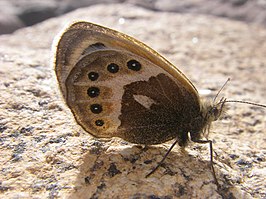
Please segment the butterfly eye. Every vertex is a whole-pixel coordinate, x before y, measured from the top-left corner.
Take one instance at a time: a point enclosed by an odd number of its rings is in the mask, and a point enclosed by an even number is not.
[[[213,107],[212,112],[213,116],[216,118],[218,118],[219,114],[219,111],[217,107]]]
[[[134,60],[131,60],[127,62],[127,67],[132,70],[135,71],[139,71],[141,69],[141,65],[138,61]]]
[[[104,125],[104,121],[100,119],[99,119],[95,121],[95,125],[98,126],[103,126]]]
[[[111,73],[117,73],[119,70],[119,66],[117,65],[118,64],[112,63],[107,66],[107,70]]]
[[[99,104],[92,104],[90,107],[91,112],[95,114],[98,114],[102,112],[102,110],[103,110],[101,105]]]
[[[92,81],[96,81],[98,79],[99,75],[99,74],[95,72],[91,72],[88,74],[88,78]]]

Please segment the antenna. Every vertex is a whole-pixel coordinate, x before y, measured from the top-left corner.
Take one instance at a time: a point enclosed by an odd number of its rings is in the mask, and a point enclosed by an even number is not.
[[[228,82],[230,81],[230,78],[227,79],[227,80],[220,89],[216,95],[213,100],[213,104],[215,102],[220,93]]]
[[[247,101],[235,100],[225,100],[225,103],[229,102],[234,103],[239,103],[252,105],[261,107],[266,108],[266,105],[261,104]]]
[[[248,101],[236,100],[227,100],[226,98],[222,97],[218,103],[217,102],[217,106],[219,104],[229,103],[227,102],[232,103],[238,103],[247,104],[260,107],[265,108],[266,108],[266,105],[253,102]],[[219,90],[215,96],[213,100],[213,104],[214,103],[221,92],[224,88],[226,84],[230,81],[230,78],[227,79],[227,80]]]

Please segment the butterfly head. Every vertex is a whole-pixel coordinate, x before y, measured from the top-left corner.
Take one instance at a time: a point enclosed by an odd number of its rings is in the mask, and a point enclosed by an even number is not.
[[[227,102],[225,98],[220,98],[222,99],[218,102],[211,102],[207,101],[202,104],[202,115],[204,119],[205,123],[205,127],[203,131],[203,135],[204,134],[208,133],[212,122],[217,120],[221,118],[224,114],[226,109],[226,107],[225,103]],[[206,135],[207,138],[208,135]]]
[[[212,122],[217,120],[224,114],[226,107],[225,108],[225,103],[228,102],[225,97],[224,99],[223,96],[218,103],[216,100],[217,98],[225,86],[230,80],[230,78],[227,79],[227,80],[220,89],[215,96],[212,102],[207,101],[204,103],[203,104],[201,109],[203,118],[204,118],[205,124],[204,132],[208,131],[207,134],[209,131],[210,127]]]
[[[214,103],[208,107],[207,111],[206,116],[205,116],[207,120],[214,121],[218,120],[223,114],[225,110],[226,107],[225,106],[226,99],[224,98],[222,98],[218,103]]]

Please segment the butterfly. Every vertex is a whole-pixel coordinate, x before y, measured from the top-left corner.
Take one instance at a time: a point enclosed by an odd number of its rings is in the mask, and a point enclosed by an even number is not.
[[[54,65],[57,78],[61,92],[66,103],[71,110],[78,124],[82,126],[85,131],[98,138],[104,138],[119,137],[131,143],[149,145],[160,144],[170,140],[176,139],[161,162],[147,176],[151,175],[161,164],[177,142],[180,147],[185,147],[189,140],[189,134],[192,141],[199,143],[209,143],[211,155],[211,165],[216,185],[218,183],[213,166],[212,141],[202,138],[208,134],[212,122],[220,118],[224,111],[226,102],[233,102],[225,99],[210,101],[200,98],[197,90],[191,82],[180,70],[151,48],[134,38],[120,32],[88,22],[81,21],[71,24],[60,36],[56,48]]]

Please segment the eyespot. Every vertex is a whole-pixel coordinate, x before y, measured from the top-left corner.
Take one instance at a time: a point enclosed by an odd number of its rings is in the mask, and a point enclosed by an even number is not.
[[[93,51],[100,49],[104,49],[105,47],[106,46],[102,43],[98,43],[100,42],[92,44],[85,49],[82,53],[82,55],[85,55],[91,53]]]
[[[98,42],[98,43],[93,44],[88,47],[100,48],[104,48],[106,46],[102,43]]]
[[[127,67],[131,70],[135,71],[139,71],[141,69],[141,65],[138,61],[134,60],[131,60],[127,62]]]
[[[89,97],[94,98],[98,96],[99,96],[100,92],[100,89],[97,87],[90,87],[89,89],[88,87],[87,93]]]
[[[118,64],[112,63],[107,66],[107,70],[111,73],[117,73],[119,70],[119,66],[117,65]]]
[[[103,126],[104,125],[104,121],[100,119],[99,119],[95,121],[95,125],[98,126]]]
[[[99,74],[95,72],[91,72],[88,74],[88,78],[92,81],[96,81],[99,77]]]
[[[103,110],[102,106],[99,104],[92,104],[90,107],[91,112],[95,114],[98,114],[102,112]]]

